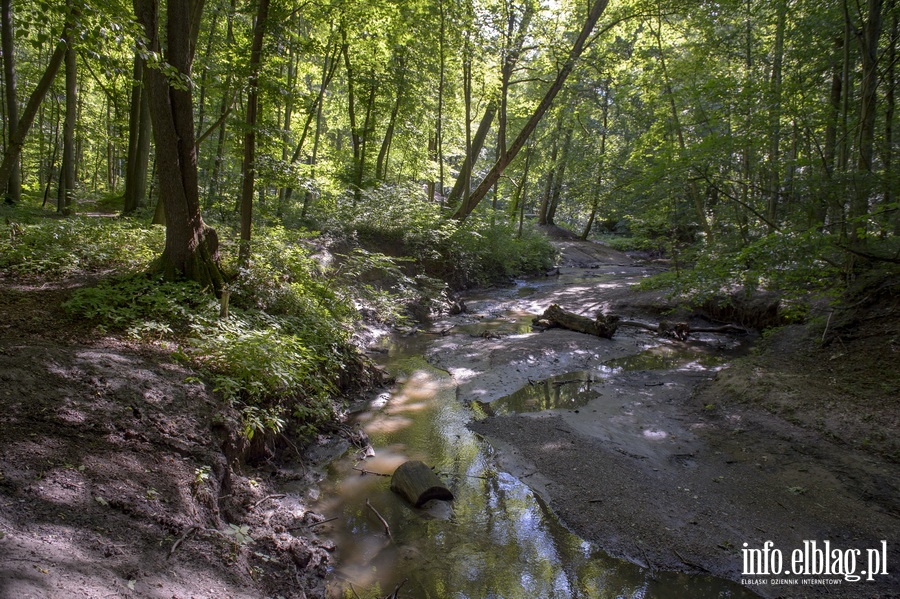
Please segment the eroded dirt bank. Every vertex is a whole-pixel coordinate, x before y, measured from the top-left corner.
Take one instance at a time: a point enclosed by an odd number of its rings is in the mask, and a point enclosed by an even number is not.
[[[767,351],[735,361],[723,370],[692,361],[668,371],[614,371],[597,383],[601,395],[580,408],[494,416],[470,424],[498,449],[500,466],[534,487],[576,533],[612,553],[653,568],[706,572],[734,580],[742,580],[742,547],[759,548],[769,540],[788,557],[807,541],[830,542],[832,548],[863,550],[879,548],[887,541],[888,575],[875,576],[876,581],[807,586],[772,584],[772,576],[751,577],[767,582],[751,587],[764,597],[900,597],[900,499],[897,487],[900,475],[895,446],[898,414],[897,317],[879,320],[880,329],[860,336],[859,347],[847,348],[850,339],[823,351],[791,326],[763,344]],[[529,334],[521,330],[461,340],[455,335],[436,343],[430,359],[456,377],[462,402],[490,402],[548,376],[594,368],[600,363],[660,343],[648,333],[625,329],[611,341],[556,329]],[[479,321],[505,316],[514,327],[553,303],[586,315],[601,307],[634,318],[654,319],[669,306],[659,294],[636,293],[627,286],[651,270],[619,252],[566,240],[561,285],[550,281],[508,291],[505,297],[469,298],[470,313],[436,326],[476,326]],[[699,340],[706,352],[729,352],[729,339],[713,335]],[[842,362],[845,351],[858,353]]]
[[[112,337],[95,340],[95,333],[66,319],[58,307],[71,291],[65,285],[37,287],[5,285],[0,290],[0,308],[5,316],[0,324],[0,599],[129,598],[199,598],[323,597],[323,577],[331,548],[325,543],[295,538],[290,531],[304,530],[317,519],[297,498],[274,492],[275,472],[267,469],[230,473],[226,463],[234,439],[227,421],[232,417],[189,370],[173,362],[166,352],[143,348]]]

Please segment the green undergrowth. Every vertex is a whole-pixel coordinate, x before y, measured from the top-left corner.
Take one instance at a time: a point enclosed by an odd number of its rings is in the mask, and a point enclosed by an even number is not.
[[[363,247],[371,247],[391,256],[412,256],[421,273],[442,280],[459,289],[507,282],[511,277],[547,271],[555,263],[556,251],[546,237],[531,225],[525,227],[520,236],[515,224],[500,212],[476,212],[463,222],[451,218],[437,203],[427,200],[417,188],[386,186],[365,192],[357,204],[344,197],[331,204],[322,202],[319,216],[324,228],[343,236],[355,236]]]
[[[803,320],[809,308],[808,298],[838,297],[845,271],[832,238],[815,232],[799,233],[775,232],[743,245],[721,243],[682,250],[667,271],[645,280],[642,284],[643,289],[669,289],[673,296],[681,298],[691,305],[698,306],[714,304],[724,305],[741,297],[750,298],[763,292],[778,298],[781,317],[785,322]]]
[[[219,226],[224,270],[229,273],[229,304],[227,316],[222,316],[222,302],[190,281],[169,282],[146,272],[164,242],[164,229],[130,219],[98,217],[57,218],[32,212],[7,210],[7,231],[0,241],[0,275],[20,279],[57,279],[94,271],[105,275],[96,286],[77,289],[63,307],[72,317],[91,321],[99,334],[111,332],[174,349],[172,355],[198,369],[223,400],[241,412],[243,433],[249,440],[262,434],[267,438],[288,428],[307,438],[334,421],[337,401],[357,380],[365,379],[364,361],[350,341],[360,316],[359,306],[368,305],[374,316],[386,321],[400,312],[401,300],[390,294],[348,284],[370,271],[396,268],[396,263],[385,257],[360,251],[330,265],[316,259],[311,232],[259,228],[249,264],[239,269],[235,264],[237,232]]]
[[[104,270],[115,270],[119,272],[135,272],[146,269],[164,243],[164,227],[150,226],[132,219],[77,216],[68,218],[40,217],[30,212],[5,209],[5,229],[0,237],[0,271],[19,277],[59,277]]]

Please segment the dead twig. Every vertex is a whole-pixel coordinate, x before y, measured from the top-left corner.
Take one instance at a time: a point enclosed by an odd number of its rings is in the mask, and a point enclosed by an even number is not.
[[[353,466],[353,470],[360,472],[363,475],[371,474],[376,476],[389,477],[393,475],[383,473],[375,472]]]
[[[824,346],[829,327],[832,317],[834,313],[834,310],[831,310],[828,317],[822,337],[820,344]]]
[[[376,515],[381,522],[389,539],[393,542],[393,538],[390,527],[388,523],[385,519],[370,502],[367,497],[366,502],[367,507]]]
[[[400,599],[398,594],[400,589],[409,579],[405,579],[398,584],[395,588],[393,592],[386,596],[384,599]]]
[[[265,497],[259,500],[255,503],[253,505],[250,509],[251,512],[268,500],[273,499],[279,499],[287,496],[284,494],[273,494]]]
[[[281,433],[282,438],[293,448],[298,458],[300,464],[303,469],[304,473],[308,472],[307,467],[303,459],[303,455],[298,448],[285,434]]]
[[[314,523],[307,526],[304,528],[311,529],[320,525],[333,521],[338,520],[338,517],[332,517],[319,522]]]
[[[191,536],[197,532],[198,528],[197,526],[191,526],[180,538],[175,541],[168,554],[167,559],[171,558],[180,545]]]

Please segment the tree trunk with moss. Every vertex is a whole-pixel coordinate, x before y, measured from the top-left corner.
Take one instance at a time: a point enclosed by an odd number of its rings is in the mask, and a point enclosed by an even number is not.
[[[200,209],[192,97],[188,83],[202,10],[203,0],[169,0],[166,13],[166,41],[165,61],[176,70],[168,76],[157,69],[148,69],[146,83],[158,163],[160,200],[164,206],[166,218],[166,239],[163,253],[155,266],[167,279],[189,278],[219,294],[224,285],[224,278],[218,264],[218,239],[215,231],[204,223]],[[134,0],[135,12],[149,42],[149,50],[159,52],[160,45],[158,0]]]

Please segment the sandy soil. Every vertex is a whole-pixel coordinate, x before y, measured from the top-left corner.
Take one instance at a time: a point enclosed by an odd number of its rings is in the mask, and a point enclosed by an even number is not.
[[[868,320],[868,331],[848,324],[842,341],[820,349],[817,331],[789,326],[757,345],[761,348],[723,368],[692,363],[673,370],[618,372],[602,381],[600,396],[581,408],[489,417],[470,425],[499,449],[500,467],[530,484],[576,533],[614,554],[656,569],[704,572],[735,580],[765,581],[747,585],[764,597],[900,597],[900,506],[897,437],[900,396],[898,313],[881,307],[881,318]],[[455,334],[437,343],[430,359],[457,377],[461,401],[491,402],[541,378],[589,368],[660,342],[649,333],[623,329],[612,341],[555,329],[540,333],[486,335],[461,342]],[[565,257],[558,281],[529,283],[530,288],[467,298],[470,313],[435,324],[436,328],[469,325],[500,316],[518,323],[555,302],[572,311],[590,315],[598,308],[650,322],[672,307],[659,293],[636,292],[628,286],[654,269],[607,248],[568,240],[560,242]],[[788,572],[792,551],[813,540],[821,548],[827,539],[833,548],[863,550],[856,571],[865,569],[866,550],[886,548],[888,573],[868,581],[809,586],[773,583],[773,576],[742,576],[742,548],[761,548],[767,540],[784,553]],[[693,343],[695,348],[729,355],[734,338],[710,334]]]
[[[171,361],[165,351],[136,346],[112,337],[98,337],[87,326],[67,320],[59,306],[77,283],[39,286],[0,284],[0,309],[4,315],[0,328],[0,599],[102,597],[214,598],[323,597],[323,578],[332,547],[311,539],[294,538],[290,531],[302,530],[322,518],[306,510],[296,497],[276,492],[284,474],[270,468],[230,472],[226,461],[236,453],[228,421],[233,417],[187,369]]]

